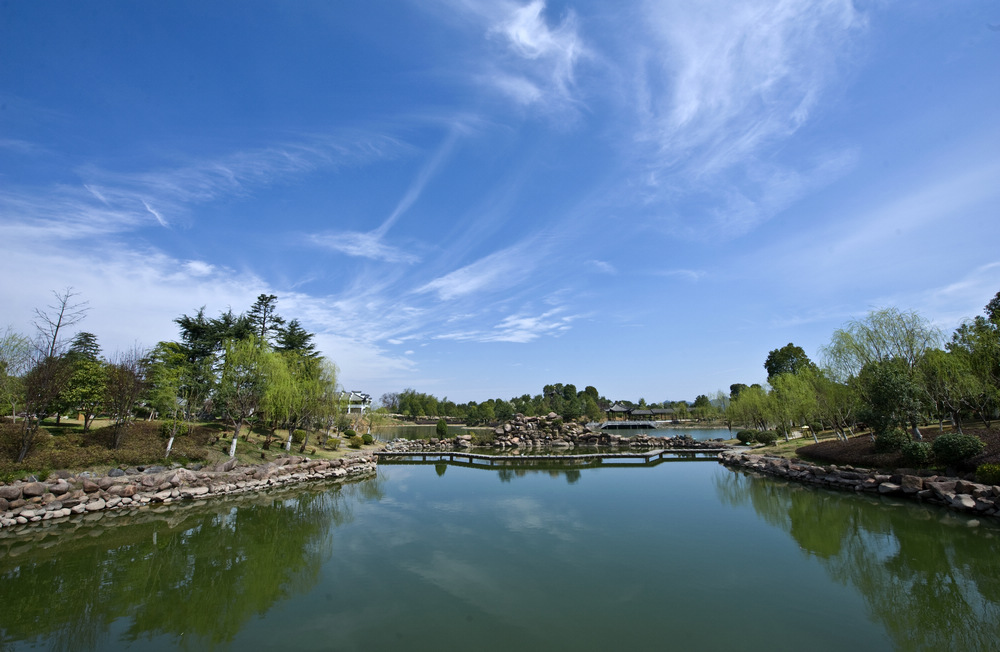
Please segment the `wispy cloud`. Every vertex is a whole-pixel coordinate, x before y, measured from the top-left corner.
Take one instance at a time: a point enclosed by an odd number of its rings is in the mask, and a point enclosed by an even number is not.
[[[865,26],[865,18],[847,1],[774,3],[762,1],[751,2],[646,3],[645,16],[652,40],[637,61],[636,88],[639,124],[636,141],[647,149],[634,152],[646,164],[643,173],[649,200],[669,206],[696,203],[706,207],[700,212],[677,217],[694,230],[711,229],[713,236],[739,235],[783,209],[811,188],[834,179],[853,163],[851,151],[820,152],[812,163],[781,163],[769,154],[807,121],[853,51],[854,41]],[[720,198],[716,190],[721,181],[731,190]]]
[[[706,275],[706,272],[702,270],[680,269],[658,271],[656,275],[680,278],[686,280],[694,282],[698,281]]]
[[[543,0],[534,0],[528,3],[485,0],[446,0],[449,10],[471,17],[474,28],[483,29],[489,42],[499,44],[500,49],[488,52],[479,63],[480,71],[471,76],[524,106],[529,106],[544,112],[564,111],[575,106],[579,101],[576,85],[576,69],[580,61],[591,55],[580,34],[576,14],[568,9],[557,21],[547,17],[547,6]]]
[[[527,343],[544,336],[558,336],[569,330],[571,324],[579,316],[561,314],[565,311],[560,308],[537,315],[519,313],[505,317],[491,329],[476,329],[448,332],[435,336],[435,339],[461,341]]]
[[[600,273],[612,275],[617,274],[618,270],[610,262],[594,259],[596,260],[591,260],[587,263],[590,268]]]
[[[489,255],[475,262],[432,280],[417,289],[416,293],[435,293],[443,302],[475,293],[483,293],[513,286],[528,277],[535,265],[533,256],[529,256],[525,242]]]
[[[425,187],[452,151],[462,129],[458,124],[452,127],[442,144],[417,174],[392,212],[377,229],[366,232],[349,231],[345,232],[324,232],[309,236],[311,241],[321,246],[350,256],[361,257],[388,262],[414,263],[419,261],[419,257],[412,253],[404,251],[383,242],[384,237],[389,230],[412,206],[419,198]]]

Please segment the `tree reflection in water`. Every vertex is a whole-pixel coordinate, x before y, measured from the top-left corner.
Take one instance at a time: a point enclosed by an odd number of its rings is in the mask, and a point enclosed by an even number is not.
[[[762,519],[790,534],[806,553],[816,557],[834,580],[860,591],[871,617],[882,624],[900,650],[994,650],[1000,637],[1000,575],[996,570],[996,546],[1000,538],[1000,530],[993,523],[969,528],[969,519],[938,508],[874,497],[819,489],[735,471],[716,476],[715,487],[722,502],[734,506],[751,506]]]
[[[0,583],[7,597],[0,632],[0,650],[10,643],[36,641],[55,650],[96,649],[113,629],[123,641],[136,642],[166,635],[179,648],[198,649],[232,640],[252,615],[266,613],[275,603],[314,587],[322,564],[333,552],[333,529],[351,520],[351,503],[359,497],[378,500],[383,494],[379,479],[341,486],[314,486],[251,497],[208,502],[200,506],[182,505],[89,523],[80,521],[0,540]]]

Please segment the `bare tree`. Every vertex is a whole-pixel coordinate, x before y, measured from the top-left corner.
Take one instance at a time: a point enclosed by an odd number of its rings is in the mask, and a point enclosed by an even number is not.
[[[148,359],[146,352],[135,347],[124,352],[116,354],[108,365],[106,375],[107,380],[106,401],[105,407],[113,422],[113,436],[112,447],[116,449],[120,447],[135,417],[135,409],[146,388],[147,376],[146,371]]]
[[[39,334],[39,348],[46,357],[55,357],[61,347],[60,334],[70,327],[78,323],[84,319],[89,309],[87,301],[73,301],[80,294],[71,287],[67,287],[61,292],[53,291],[55,303],[47,306],[47,310],[35,309],[35,319],[33,323]]]

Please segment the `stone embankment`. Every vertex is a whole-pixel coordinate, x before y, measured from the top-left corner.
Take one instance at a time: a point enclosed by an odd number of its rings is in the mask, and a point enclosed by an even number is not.
[[[350,478],[374,473],[376,469],[374,455],[368,454],[334,460],[311,460],[307,458],[290,456],[260,465],[238,466],[234,459],[214,467],[197,469],[154,467],[127,470],[115,469],[102,478],[87,473],[39,482],[17,482],[0,486],[0,529],[107,510],[134,508],[161,503],[261,491],[268,488],[315,480]]]
[[[421,440],[397,439],[387,445],[386,451],[452,451],[470,448],[479,445],[503,449],[511,448],[572,449],[579,447],[602,447],[664,449],[716,449],[727,446],[717,441],[696,441],[688,435],[663,437],[640,434],[624,436],[601,431],[594,431],[581,424],[573,422],[566,423],[553,412],[543,417],[526,417],[519,413],[513,419],[494,429],[494,440],[478,445],[472,435],[462,435],[452,438]]]
[[[935,475],[927,470],[898,469],[892,474],[847,466],[830,465],[826,466],[800,461],[735,451],[727,451],[719,454],[719,459],[722,464],[796,481],[851,491],[875,493],[883,495],[906,497],[976,515],[997,517],[1000,512],[1000,486],[985,485],[967,481],[955,477]]]

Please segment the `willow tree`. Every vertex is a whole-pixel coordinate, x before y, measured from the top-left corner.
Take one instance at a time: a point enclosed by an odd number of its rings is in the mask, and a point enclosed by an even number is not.
[[[254,335],[238,340],[227,340],[224,345],[225,355],[220,377],[217,395],[224,413],[233,426],[234,431],[229,453],[230,458],[235,456],[238,437],[244,425],[257,414],[266,395],[269,380],[277,371],[281,362],[266,344],[262,344]]]
[[[912,390],[918,379],[916,368],[927,351],[939,345],[942,338],[941,333],[927,319],[912,311],[904,312],[892,307],[871,311],[865,318],[849,322],[845,327],[834,332],[831,342],[823,351],[826,365],[835,375],[835,379],[846,383],[854,378],[868,416],[877,419],[880,428],[900,414],[907,414],[913,435],[917,440],[922,438],[918,425],[918,410],[913,401]],[[885,412],[894,402],[904,408]],[[884,394],[893,390],[899,393],[894,397]]]

